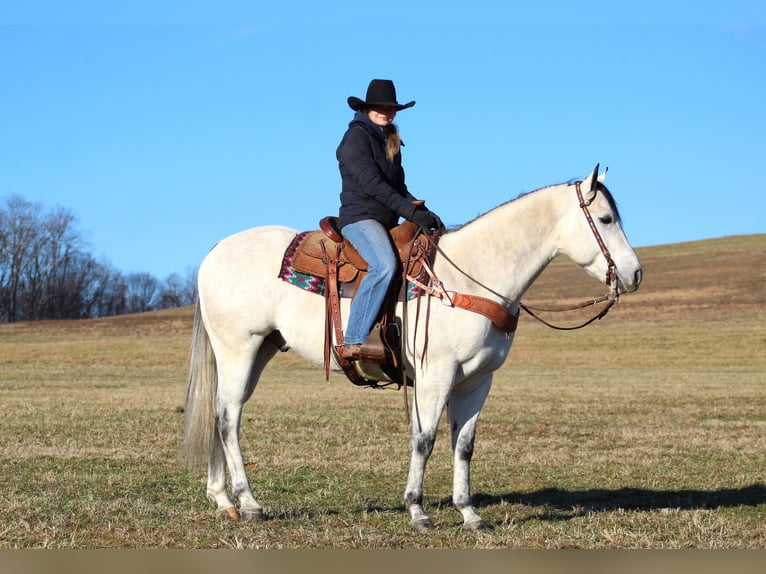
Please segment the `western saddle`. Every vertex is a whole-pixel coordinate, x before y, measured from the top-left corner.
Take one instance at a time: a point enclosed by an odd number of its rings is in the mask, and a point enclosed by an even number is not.
[[[378,384],[412,384],[401,371],[401,321],[395,317],[396,302],[406,298],[404,277],[420,277],[430,249],[431,239],[414,223],[405,221],[390,231],[391,240],[398,253],[401,266],[398,278],[393,281],[388,295],[372,332],[361,348],[360,361],[350,361],[343,358],[340,350],[343,345],[343,332],[340,308],[340,297],[354,297],[361,279],[367,274],[368,264],[353,246],[345,240],[339,228],[337,218],[329,216],[320,220],[320,229],[306,234],[297,247],[292,259],[291,266],[295,271],[325,280],[326,311],[324,357],[326,376],[329,377],[330,358],[332,354],[349,379],[355,384],[363,386],[384,386]]]

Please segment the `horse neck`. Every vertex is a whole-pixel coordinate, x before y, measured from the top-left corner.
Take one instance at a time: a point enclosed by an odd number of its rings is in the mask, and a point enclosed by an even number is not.
[[[556,237],[557,222],[561,215],[561,202],[557,201],[559,186],[551,186],[523,196],[500,206],[455,231],[445,235],[440,244],[444,253],[461,271],[507,298],[518,301],[527,289],[558,253]],[[476,282],[466,277],[445,261],[441,261],[436,271],[448,289],[463,290],[477,294],[482,294]]]

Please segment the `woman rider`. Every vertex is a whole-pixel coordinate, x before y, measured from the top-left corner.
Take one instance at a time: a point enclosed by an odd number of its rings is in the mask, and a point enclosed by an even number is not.
[[[402,165],[400,148],[403,144],[393,121],[397,112],[415,105],[415,100],[402,105],[397,102],[395,86],[391,80],[372,79],[368,87],[365,100],[352,96],[348,98],[348,104],[355,114],[336,151],[342,182],[340,198],[339,223],[342,232],[368,264],[368,274],[362,279],[352,303],[341,356],[348,360],[358,360],[361,346],[371,331],[398,266],[397,256],[388,231],[397,225],[400,216],[426,229],[442,229],[443,225],[438,216],[426,208],[408,190]]]

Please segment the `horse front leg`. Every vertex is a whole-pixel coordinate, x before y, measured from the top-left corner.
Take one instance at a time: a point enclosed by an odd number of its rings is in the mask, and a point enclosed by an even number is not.
[[[422,530],[432,528],[433,524],[423,508],[423,484],[426,465],[434,447],[436,430],[429,427],[417,431],[413,430],[411,438],[411,458],[404,496],[404,500],[411,515],[411,526],[417,530]]]
[[[404,500],[411,516],[411,526],[418,531],[434,527],[423,507],[423,484],[426,466],[434,447],[438,423],[445,406],[448,390],[432,390],[419,380],[416,384],[412,410],[411,449],[411,458],[406,486],[404,494]]]
[[[476,380],[466,381],[461,387],[454,389],[449,399],[448,413],[454,457],[453,484],[453,503],[463,517],[463,526],[473,530],[477,530],[487,528],[487,523],[476,513],[472,500],[470,478],[470,467],[474,449],[476,426],[479,414],[491,387],[492,375],[488,374]]]

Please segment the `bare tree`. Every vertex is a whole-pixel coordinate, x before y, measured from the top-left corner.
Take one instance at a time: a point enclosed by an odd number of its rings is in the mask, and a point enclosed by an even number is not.
[[[0,283],[3,287],[0,291],[0,320],[13,322],[21,318],[19,308],[21,297],[21,287],[23,283],[24,275],[33,257],[34,252],[38,249],[40,240],[38,225],[41,209],[39,204],[31,203],[18,196],[11,196],[6,201],[5,210],[0,211],[0,228],[2,228],[2,252],[0,252]]]
[[[118,271],[105,263],[99,263],[98,268],[94,273],[93,280],[89,287],[87,296],[89,317],[98,317],[118,315],[127,313],[127,296],[128,288],[126,278]]]
[[[88,280],[89,271],[94,263],[89,256],[82,251],[82,239],[75,228],[76,218],[72,213],[62,207],[57,207],[43,217],[38,226],[38,239],[35,250],[30,255],[30,265],[28,270],[25,308],[27,317],[31,319],[48,318],[71,318],[83,316],[81,305],[84,285]]]
[[[161,287],[158,308],[169,308],[185,306],[193,304],[196,298],[196,269],[189,269],[185,278],[177,273],[173,273],[167,277]]]
[[[197,298],[197,288],[198,268],[187,267],[184,283],[184,297],[185,305],[190,305],[195,303]]]
[[[178,307],[183,306],[182,296],[182,280],[179,274],[173,273],[166,278],[161,287],[158,307],[162,309]]]
[[[85,242],[78,230],[76,217],[67,209],[60,207],[45,211],[40,204],[27,201],[19,196],[9,196],[0,206],[0,322],[54,318],[78,318],[104,316],[148,311],[153,309],[188,305],[194,302],[196,295],[196,270],[188,270],[185,277],[176,273],[170,274],[162,284],[149,273],[132,273],[126,277],[107,263],[95,260],[87,251]]]
[[[138,273],[132,273],[127,276],[127,307],[126,311],[129,313],[138,313],[153,310],[157,308],[157,301],[159,294],[159,281],[149,273],[140,272]]]

